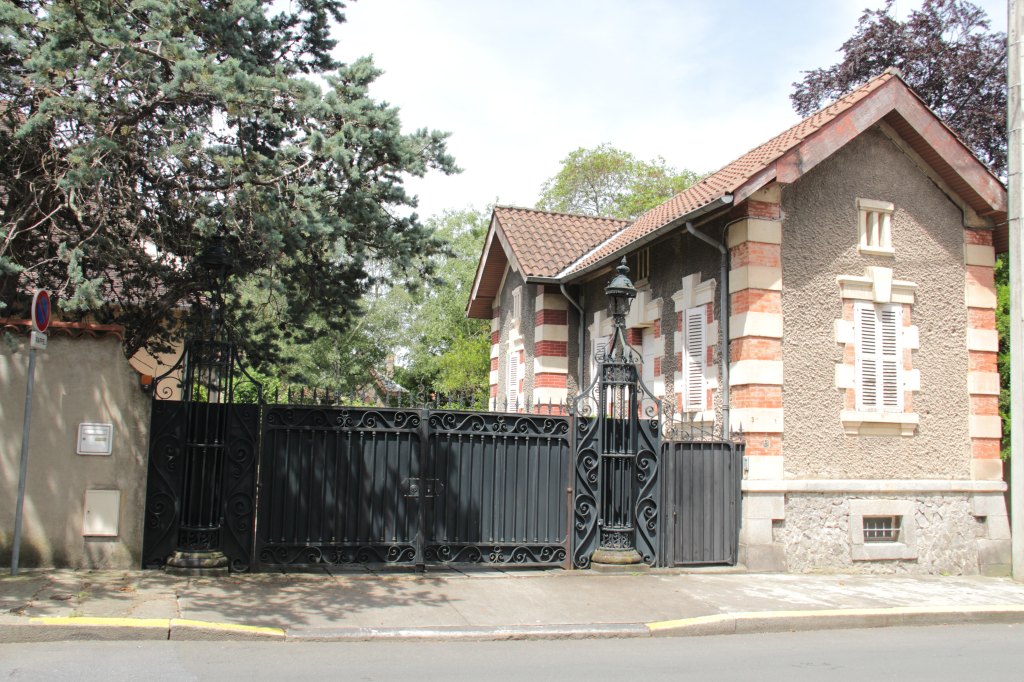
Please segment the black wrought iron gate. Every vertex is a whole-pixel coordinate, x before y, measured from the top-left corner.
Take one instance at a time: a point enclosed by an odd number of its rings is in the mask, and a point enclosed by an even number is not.
[[[620,564],[641,563],[656,564],[659,556],[659,512],[660,498],[659,467],[660,433],[664,406],[648,391],[639,378],[636,364],[629,355],[620,353],[602,359],[597,380],[575,402],[577,442],[574,470],[575,497],[574,510],[574,567],[587,568],[592,562]]]
[[[253,548],[253,514],[255,507],[255,477],[260,438],[261,401],[258,384],[247,380],[254,389],[253,402],[246,404],[236,400],[238,359],[233,344],[216,341],[191,341],[173,368],[154,381],[149,460],[143,543],[143,566],[174,566],[185,569],[227,569],[244,572],[250,568]]]
[[[626,344],[624,323],[633,289],[624,260],[606,291],[616,330],[608,357],[600,357],[598,375],[590,387],[557,414],[499,413],[416,407],[363,407],[338,405],[328,392],[312,404],[266,405],[259,385],[239,366],[235,346],[223,340],[191,340],[175,367],[155,380],[142,565],[196,569],[267,570],[328,565],[381,564],[424,566],[430,564],[562,565],[585,569],[593,563],[668,564],[735,562],[739,517],[742,446],[727,438],[713,443],[661,442],[662,428],[675,424],[668,405],[651,394],[639,378],[637,353]],[[213,309],[211,339],[221,339],[218,302]],[[222,256],[215,250],[207,260],[226,278]]]
[[[313,565],[469,563],[563,565],[568,554],[568,472],[571,450],[569,420],[563,416],[379,408],[270,406],[264,421],[257,522],[256,559],[262,569]]]

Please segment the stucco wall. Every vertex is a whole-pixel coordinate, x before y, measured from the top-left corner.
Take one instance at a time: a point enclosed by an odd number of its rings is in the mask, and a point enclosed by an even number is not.
[[[129,367],[117,338],[72,338],[50,337],[48,349],[37,353],[20,565],[89,568],[138,568],[141,553],[150,399],[140,390],[138,374]],[[21,337],[18,351],[0,346],[0,485],[0,562],[8,567],[11,557],[28,361],[28,352]],[[117,537],[86,537],[82,536],[85,496],[88,489],[120,490],[119,533]],[[77,429],[82,421],[113,424],[112,456],[76,455]]]
[[[783,277],[784,349],[785,469],[787,478],[970,478],[970,444],[968,433],[967,355],[966,344],[967,313],[964,301],[963,230],[960,210],[880,131],[871,129],[783,191]],[[863,276],[867,266],[892,267],[894,279],[908,280],[918,285],[911,321],[920,330],[920,349],[913,353],[913,366],[921,371],[921,391],[914,394],[913,406],[921,421],[916,436],[846,436],[839,418],[845,396],[834,384],[834,365],[842,360],[843,347],[835,342],[833,323],[842,317],[842,305],[836,275]],[[857,248],[857,197],[894,203],[893,234],[895,258],[859,255]]]

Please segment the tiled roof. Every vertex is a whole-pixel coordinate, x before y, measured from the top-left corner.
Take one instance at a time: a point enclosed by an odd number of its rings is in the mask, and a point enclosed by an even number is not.
[[[550,277],[563,282],[572,281],[680,225],[681,221],[727,206],[729,201],[738,205],[771,181],[791,183],[863,131],[883,120],[972,208],[995,223],[994,239],[997,249],[1006,242],[1006,188],[953,132],[939,120],[895,72],[887,71],[730,163],[631,222],[507,207],[495,207],[494,215],[506,247],[495,251],[485,247],[467,312],[471,317],[489,318],[507,261],[506,251],[525,277]]]
[[[47,334],[51,336],[60,335],[71,337],[81,337],[85,336],[97,338],[108,336],[113,336],[120,340],[124,338],[124,327],[116,324],[96,324],[80,322],[71,322],[52,320],[47,329]],[[11,331],[17,333],[29,332],[32,328],[32,323],[30,319],[10,318],[0,318],[0,331]]]
[[[646,212],[599,249],[591,253],[581,250],[569,273],[575,272],[599,261],[629,244],[715,200],[738,189],[775,161],[826,124],[896,76],[886,72],[808,117],[767,142],[753,149],[674,197]]]
[[[553,277],[582,255],[587,253],[629,224],[627,220],[547,212],[532,209],[504,206],[495,206],[494,215],[525,277]]]

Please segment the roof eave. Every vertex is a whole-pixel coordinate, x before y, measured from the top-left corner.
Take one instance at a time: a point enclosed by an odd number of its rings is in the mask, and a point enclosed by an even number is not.
[[[568,283],[579,279],[588,274],[606,267],[623,256],[645,245],[678,228],[687,222],[695,220],[710,213],[731,205],[733,201],[733,194],[723,194],[715,199],[675,219],[637,239],[626,244],[591,264],[558,277],[558,283]]]

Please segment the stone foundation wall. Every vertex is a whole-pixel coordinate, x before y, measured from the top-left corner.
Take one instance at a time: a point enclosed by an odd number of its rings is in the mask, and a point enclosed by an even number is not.
[[[976,506],[970,494],[954,493],[919,494],[912,496],[884,496],[858,497],[819,493],[791,494],[786,495],[785,518],[773,522],[773,541],[783,547],[787,572],[800,573],[829,571],[863,573],[913,573],[967,575],[985,572],[989,562],[982,547],[990,542],[986,516],[975,516]],[[912,504],[913,519],[903,518],[903,524],[914,523],[912,549],[915,559],[871,560],[854,560],[851,533],[852,513],[858,500],[887,501]]]

